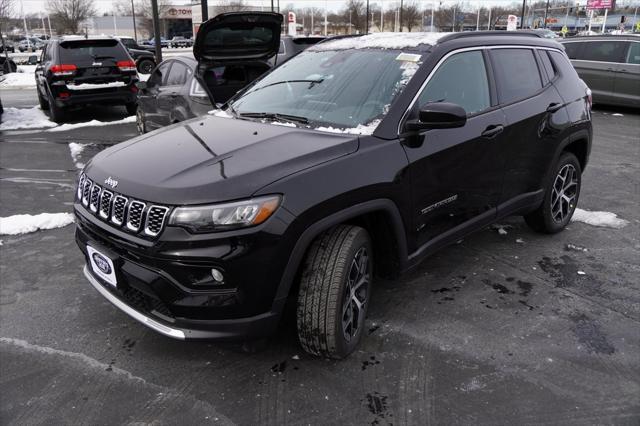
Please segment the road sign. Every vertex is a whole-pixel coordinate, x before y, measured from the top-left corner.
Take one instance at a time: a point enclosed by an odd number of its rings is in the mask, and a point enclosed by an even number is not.
[[[615,0],[588,0],[587,3],[587,10],[600,9],[613,9],[615,5]]]

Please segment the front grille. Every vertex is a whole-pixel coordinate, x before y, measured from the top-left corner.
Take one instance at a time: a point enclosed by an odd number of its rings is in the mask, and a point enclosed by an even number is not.
[[[146,204],[138,201],[132,201],[129,206],[126,227],[133,231],[139,232],[142,221],[142,215]]]
[[[82,174],[78,180],[77,198],[88,210],[113,226],[120,228],[133,233],[140,233],[148,237],[156,237],[162,232],[164,224],[170,210],[168,207],[156,205],[147,206],[145,202],[128,198],[124,196],[105,189],[91,181],[86,175]]]

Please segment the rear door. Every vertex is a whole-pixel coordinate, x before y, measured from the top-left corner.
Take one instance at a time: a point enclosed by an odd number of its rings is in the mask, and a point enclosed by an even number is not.
[[[640,108],[640,41],[627,41],[628,46],[625,63],[621,64],[615,78],[614,89],[615,95],[619,102],[627,106]]]
[[[507,122],[501,153],[505,160],[502,196],[500,202],[503,214],[522,206],[518,203],[526,204],[542,194],[534,194],[541,189],[541,185],[557,143],[557,135],[566,124],[567,118],[563,100],[536,57],[536,51],[532,48],[522,47],[490,48],[492,64],[495,75],[498,99]]]
[[[161,86],[157,97],[158,111],[162,116],[160,121],[166,125],[171,124],[175,122],[184,120],[184,113],[186,105],[186,101],[183,96],[183,89],[188,79],[189,68],[185,64],[175,59],[171,64],[167,77],[163,85]]]

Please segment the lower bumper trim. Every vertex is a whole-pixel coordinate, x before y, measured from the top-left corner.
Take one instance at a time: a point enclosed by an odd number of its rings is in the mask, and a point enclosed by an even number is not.
[[[186,338],[185,334],[182,330],[169,327],[159,323],[151,318],[137,311],[126,304],[113,295],[100,284],[93,276],[85,264],[83,271],[85,276],[95,289],[111,303],[134,319],[162,334],[173,338],[183,340]]]

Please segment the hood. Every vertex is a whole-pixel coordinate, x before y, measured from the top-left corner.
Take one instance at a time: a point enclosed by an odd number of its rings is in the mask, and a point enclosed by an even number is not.
[[[317,131],[236,119],[209,116],[188,121],[167,127],[114,146],[101,152],[90,161],[85,169],[86,174],[101,186],[108,177],[118,182],[114,191],[149,202],[174,205],[203,204],[247,198],[266,185],[302,170],[356,151],[358,147],[358,136],[326,133]]]
[[[266,60],[275,55],[279,51],[281,28],[283,18],[281,14],[269,12],[232,12],[218,15],[202,24],[199,29],[194,43],[193,52],[195,58],[199,61],[205,60],[209,61],[232,60]]]

